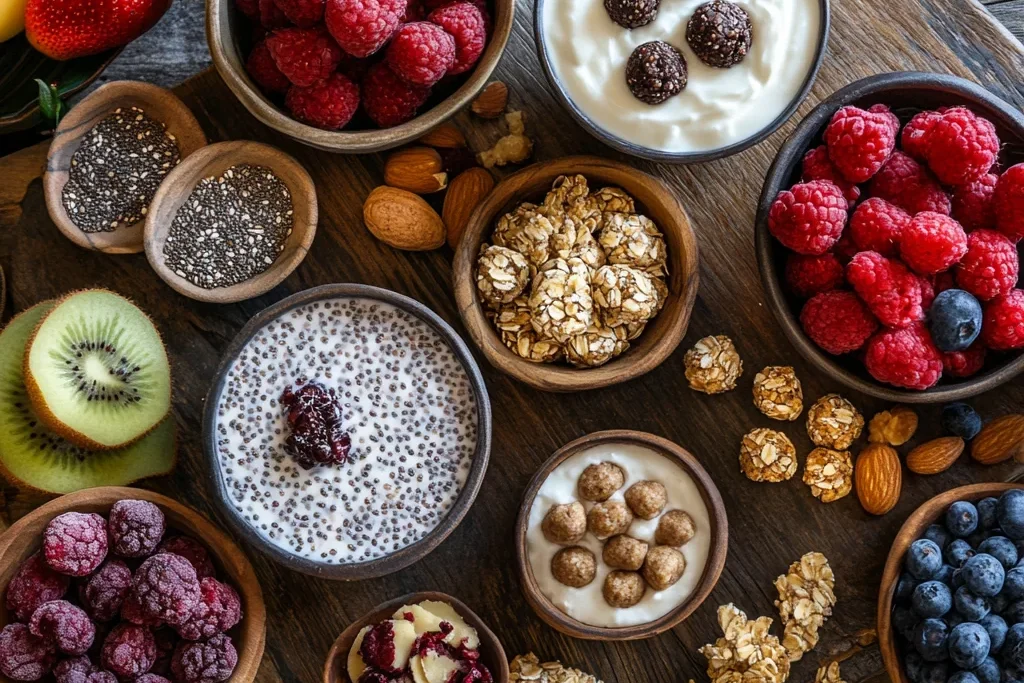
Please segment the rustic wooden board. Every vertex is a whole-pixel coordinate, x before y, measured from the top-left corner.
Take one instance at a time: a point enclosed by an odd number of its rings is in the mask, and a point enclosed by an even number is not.
[[[1011,464],[985,470],[964,461],[936,478],[908,475],[899,507],[883,519],[868,518],[852,496],[829,506],[818,503],[798,480],[778,485],[752,484],[738,472],[737,451],[741,435],[754,426],[779,426],[755,411],[749,395],[752,375],[766,364],[794,364],[802,379],[808,402],[838,387],[815,373],[793,352],[763,305],[754,256],[752,224],[762,177],[792,122],[765,143],[731,159],[687,168],[637,162],[635,166],[664,178],[676,188],[698,231],[702,255],[701,289],[686,342],[659,370],[626,385],[577,395],[549,395],[532,391],[484,367],[494,406],[494,453],[483,491],[463,525],[431,557],[396,576],[351,585],[301,578],[253,554],[268,602],[268,646],[259,681],[316,681],[333,638],[351,621],[384,599],[412,591],[439,589],[457,594],[494,627],[510,655],[529,650],[592,670],[608,681],[670,683],[703,678],[704,660],[695,650],[716,636],[715,607],[731,600],[752,615],[774,613],[772,580],[804,552],[817,549],[830,557],[838,578],[839,605],[816,650],[794,668],[794,681],[812,681],[816,666],[827,658],[853,650],[843,672],[850,682],[883,677],[877,649],[854,646],[863,629],[872,629],[877,587],[887,549],[905,516],[927,497],[964,482],[1015,478],[1022,469]],[[723,577],[708,602],[683,625],[653,640],[628,644],[585,643],[564,638],[542,624],[522,599],[514,569],[512,530],[521,495],[534,469],[559,446],[588,432],[608,428],[642,429],[671,438],[698,455],[718,483],[731,515],[730,556]],[[312,151],[269,132],[245,112],[214,74],[206,73],[178,88],[212,139],[249,138],[277,144],[303,162],[318,183],[321,217],[317,245],[303,265],[281,286],[257,300],[229,306],[202,305],[180,297],[156,278],[141,255],[113,257],[82,251],[60,236],[47,217],[37,177],[45,150],[34,147],[0,163],[0,263],[9,274],[12,311],[74,288],[102,285],[131,296],[154,317],[164,333],[175,368],[175,413],[182,432],[181,464],[175,476],[152,485],[218,517],[207,490],[199,434],[202,400],[222,349],[250,315],[290,293],[328,282],[351,281],[386,286],[424,301],[461,330],[450,290],[450,251],[419,254],[399,253],[373,240],[361,225],[361,200],[382,179],[382,157],[343,157]],[[818,99],[861,76],[902,68],[943,71],[977,79],[1018,106],[1024,103],[1022,46],[980,6],[963,0],[894,0],[887,2],[836,0],[829,54],[804,114]],[[538,159],[585,153],[617,156],[588,137],[554,102],[535,56],[530,3],[523,1],[507,53],[496,75],[511,85],[513,105],[530,111]],[[746,359],[742,386],[727,396],[709,397],[688,390],[680,367],[686,346],[711,332],[731,335]],[[1024,404],[1024,386],[1019,382],[975,401],[985,415],[1001,414]],[[477,149],[496,138],[499,126],[472,120],[465,113],[460,120]],[[7,489],[5,511],[13,519],[40,500]],[[938,408],[922,410],[921,439],[936,435]],[[811,448],[801,422],[784,428],[804,455]],[[862,396],[849,396],[868,415],[883,406]]]

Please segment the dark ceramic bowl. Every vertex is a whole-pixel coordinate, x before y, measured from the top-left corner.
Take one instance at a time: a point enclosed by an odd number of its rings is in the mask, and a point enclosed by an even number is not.
[[[841,89],[814,108],[784,143],[768,172],[759,202],[756,220],[756,252],[767,303],[790,340],[799,352],[818,369],[850,388],[887,401],[901,403],[941,403],[968,398],[992,389],[1009,380],[1024,370],[1024,354],[990,354],[981,373],[963,380],[944,378],[935,386],[925,391],[906,390],[879,383],[870,376],[855,353],[837,357],[825,353],[804,334],[798,318],[801,302],[786,291],[781,280],[788,251],[770,235],[766,224],[769,210],[778,193],[799,182],[802,159],[807,150],[820,144],[822,133],[836,110],[847,105],[866,107],[878,103],[888,104],[904,123],[920,111],[946,105],[965,105],[993,122],[1003,143],[1001,158],[1004,167],[1024,160],[1024,115],[1017,109],[976,84],[954,76],[915,72],[900,72],[869,77]]]
[[[479,491],[488,466],[491,445],[492,425],[491,407],[484,379],[468,347],[443,319],[420,302],[392,291],[367,285],[345,283],[325,285],[299,292],[261,311],[242,328],[225,351],[206,399],[202,428],[204,452],[210,469],[210,483],[218,503],[234,529],[252,545],[286,567],[316,577],[339,580],[360,580],[379,577],[396,572],[420,560],[439,546],[463,520]],[[338,298],[358,298],[378,300],[404,310],[427,323],[445,340],[468,375],[476,399],[478,420],[477,443],[470,472],[459,496],[445,518],[421,540],[398,551],[374,560],[360,563],[336,564],[315,561],[293,554],[270,542],[255,530],[236,508],[221,474],[215,446],[217,408],[229,368],[245,345],[260,329],[293,308],[318,301]]]
[[[731,156],[762,142],[790,118],[810,92],[826,52],[831,20],[830,0],[819,0],[821,20],[814,61],[798,93],[789,104],[772,122],[759,132],[745,139],[717,149],[697,152],[669,152],[639,145],[612,134],[593,121],[568,95],[553,68],[544,37],[544,0],[537,0],[534,17],[534,34],[540,60],[545,74],[558,100],[581,126],[600,141],[617,151],[633,156],[660,162],[686,164],[707,162]],[[678,35],[685,33],[685,27],[681,27]]]

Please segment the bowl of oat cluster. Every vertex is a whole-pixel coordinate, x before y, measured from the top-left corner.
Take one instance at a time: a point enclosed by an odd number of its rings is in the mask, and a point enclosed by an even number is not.
[[[409,566],[435,549],[462,521],[476,497],[488,465],[491,437],[491,409],[484,380],[467,346],[442,319],[419,302],[388,290],[357,284],[333,284],[305,290],[262,311],[241,330],[226,351],[207,398],[203,425],[204,449],[211,466],[211,484],[230,523],[254,546],[288,568],[325,579],[355,580],[383,576]]]

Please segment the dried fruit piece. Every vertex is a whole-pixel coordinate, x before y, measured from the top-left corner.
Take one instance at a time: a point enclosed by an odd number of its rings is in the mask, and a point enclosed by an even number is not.
[[[909,470],[918,474],[927,475],[943,472],[953,465],[962,453],[965,447],[964,439],[956,436],[938,438],[919,445],[910,451],[906,458],[906,463]]]
[[[868,441],[872,443],[884,443],[894,446],[901,446],[912,438],[918,426],[918,416],[914,411],[903,406],[896,406],[891,409],[877,413],[870,421]]]
[[[486,119],[498,118],[504,112],[508,102],[509,95],[507,85],[500,81],[493,81],[486,86],[471,104],[471,110],[476,115]]]
[[[997,418],[986,424],[972,442],[971,457],[978,462],[988,465],[1002,462],[1012,457],[1019,462],[1024,461],[1024,414],[1012,414]]]
[[[849,451],[838,451],[820,447],[812,450],[807,459],[803,476],[803,482],[811,488],[812,495],[825,503],[833,502],[842,498],[849,494],[852,488],[853,462]]]
[[[896,505],[900,497],[902,486],[902,471],[898,453],[888,444],[874,443],[862,450],[855,463],[854,480],[857,497],[865,511],[874,515],[884,515]]]

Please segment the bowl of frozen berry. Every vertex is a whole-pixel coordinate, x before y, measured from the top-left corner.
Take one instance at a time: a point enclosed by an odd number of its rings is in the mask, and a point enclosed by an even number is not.
[[[811,111],[782,147],[765,180],[756,218],[756,249],[767,302],[791,342],[814,366],[855,390],[894,402],[937,403],[978,395],[1009,380],[1024,370],[1024,285],[1019,281],[1021,240],[1024,228],[1024,114],[977,84],[952,76],[922,73],[892,73],[866,78],[838,91]]]
[[[5,597],[0,605],[0,672],[4,681],[52,680],[56,683],[115,683],[129,680],[139,683],[248,683],[255,679],[264,648],[266,618],[261,589],[248,559],[224,533],[195,511],[162,495],[135,488],[106,487],[88,489],[57,498],[23,517],[0,537],[0,586]]]
[[[272,128],[310,146],[339,153],[368,153],[391,148],[417,139],[468,105],[484,86],[500,58],[511,30],[515,0],[208,0],[206,7],[207,38],[214,64],[227,85],[255,117]]]

